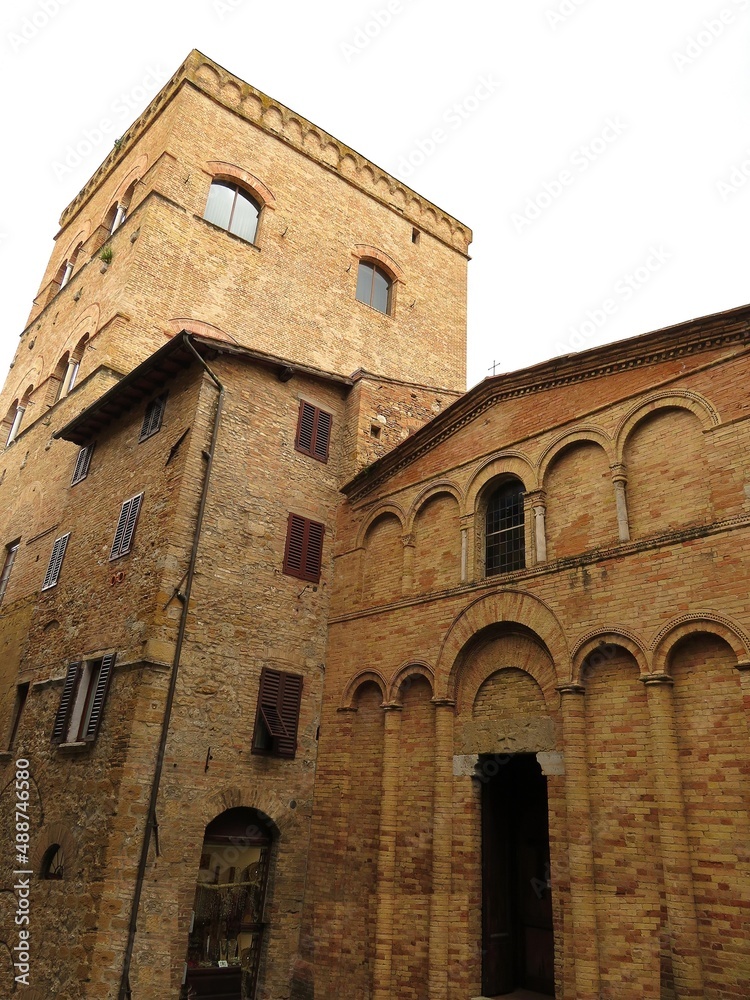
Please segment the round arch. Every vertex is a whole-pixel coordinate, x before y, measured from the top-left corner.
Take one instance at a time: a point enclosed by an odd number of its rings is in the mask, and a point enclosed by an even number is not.
[[[404,689],[412,677],[422,677],[427,680],[434,696],[435,691],[434,680],[434,670],[427,661],[411,660],[399,668],[390,680],[387,689],[387,704],[402,705]]]
[[[593,655],[598,654],[604,659],[609,659],[614,648],[622,648],[632,655],[638,666],[642,677],[651,673],[651,658],[643,641],[633,631],[617,626],[588,633],[578,640],[572,651],[572,661],[571,682],[579,684],[585,684],[583,673],[586,663]]]
[[[462,664],[461,654],[472,639],[482,630],[502,622],[521,625],[534,634],[544,645],[552,660],[558,676],[568,677],[570,673],[570,654],[567,640],[558,619],[546,603],[525,591],[515,590],[502,590],[478,598],[470,604],[455,618],[443,640],[435,670],[435,697],[454,700]]]
[[[724,640],[731,648],[738,662],[750,662],[750,638],[740,626],[727,617],[711,611],[703,611],[678,617],[662,628],[651,643],[653,672],[657,674],[669,674],[669,660],[674,647],[683,639],[691,635],[712,634]]]
[[[387,501],[380,504],[370,512],[362,523],[358,532],[355,548],[360,549],[364,549],[367,534],[372,526],[377,520],[385,515],[392,515],[397,518],[401,526],[402,534],[404,533],[406,521],[406,515],[402,507],[398,504],[392,501]]]
[[[475,511],[480,493],[495,479],[501,475],[506,475],[518,478],[523,484],[526,492],[531,492],[539,488],[536,471],[530,459],[520,451],[511,450],[502,452],[491,457],[479,466],[471,476],[465,492],[465,505],[461,513],[470,514]]]
[[[268,186],[253,174],[238,165],[224,161],[207,161],[206,166],[207,171],[211,174],[212,180],[235,180],[243,187],[260,203],[260,207],[274,210],[276,206],[276,197]]]
[[[614,442],[607,433],[593,425],[586,425],[563,433],[550,443],[540,457],[537,468],[537,480],[543,489],[549,468],[560,454],[571,446],[580,443],[588,443],[600,446],[604,450],[609,466],[615,465],[615,449]]]
[[[654,393],[631,408],[619,423],[615,433],[615,462],[621,465],[628,439],[638,424],[649,415],[661,409],[682,409],[690,411],[698,418],[704,431],[712,429],[721,423],[718,412],[707,399],[697,393],[687,390],[673,390],[668,392]]]
[[[425,505],[436,496],[445,495],[451,496],[456,500],[460,513],[463,507],[463,494],[459,487],[450,480],[442,480],[432,483],[420,491],[414,499],[405,518],[405,534],[412,534],[417,516]]]
[[[389,686],[384,677],[379,671],[372,669],[362,670],[350,680],[345,689],[339,706],[344,709],[353,709],[355,700],[360,688],[367,683],[373,683],[379,688],[383,704],[387,703],[387,693]]]
[[[352,252],[354,257],[358,260],[369,260],[377,263],[381,265],[393,281],[403,282],[405,274],[404,269],[389,255],[382,250],[372,245],[356,244]]]

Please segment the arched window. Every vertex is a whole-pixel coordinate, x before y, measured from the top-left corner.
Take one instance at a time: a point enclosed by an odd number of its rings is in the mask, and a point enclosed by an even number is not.
[[[270,825],[256,810],[240,807],[227,810],[214,819],[205,829],[188,946],[186,988],[188,995],[213,996],[236,1000],[255,996],[263,930],[263,913],[272,839]]]
[[[65,861],[63,847],[58,843],[54,843],[48,847],[43,856],[38,877],[42,880],[62,880],[64,876]]]
[[[56,279],[61,290],[68,282],[72,275],[78,258],[82,250],[83,244],[79,243],[75,248],[72,254],[64,261],[59,270]]]
[[[227,180],[214,180],[211,185],[204,215],[204,219],[222,228],[248,242],[254,243],[261,207],[250,194],[237,184]]]
[[[136,182],[133,182],[127,189],[121,198],[111,206],[105,218],[104,225],[111,236],[122,224],[126,219],[135,187]]]
[[[9,425],[9,431],[6,443],[6,447],[12,443],[18,435],[23,417],[30,402],[31,396],[34,390],[34,386],[30,385],[19,402],[14,402],[9,413],[4,422],[4,426]]]
[[[356,296],[358,300],[386,314],[391,312],[393,282],[387,273],[373,262],[368,260],[361,260],[359,263]]]
[[[47,396],[47,401],[48,405],[52,405],[65,395],[63,388],[64,383],[69,364],[69,355],[67,350],[60,359],[54,371],[49,378],[49,386]]]
[[[486,513],[485,550],[485,572],[487,576],[509,572],[525,567],[524,502],[524,487],[520,480],[515,478],[505,481],[492,492],[488,500]]]

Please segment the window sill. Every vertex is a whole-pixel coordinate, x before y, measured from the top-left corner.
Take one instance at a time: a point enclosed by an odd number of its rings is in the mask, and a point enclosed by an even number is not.
[[[69,742],[61,743],[57,745],[58,750],[69,755],[79,754],[85,751],[90,745],[90,743],[86,741],[77,741],[75,742]]]
[[[0,754],[0,765],[2,764],[9,763],[13,758],[14,754],[10,751],[2,751]]]
[[[225,228],[202,217],[198,217],[203,222],[217,232],[222,233],[246,247],[250,248],[260,253],[260,248],[257,243],[251,242]]]

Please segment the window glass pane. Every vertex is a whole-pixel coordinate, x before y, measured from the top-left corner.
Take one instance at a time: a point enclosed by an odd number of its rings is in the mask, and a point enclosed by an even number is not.
[[[224,228],[228,229],[236,187],[221,181],[215,181],[211,186],[204,216],[206,220]]]
[[[248,242],[254,242],[259,214],[256,206],[243,191],[238,190],[236,198],[229,231]]]
[[[382,312],[387,313],[389,305],[389,299],[390,283],[386,277],[380,270],[375,269],[372,306]]]
[[[362,261],[359,264],[356,297],[359,301],[363,302],[369,305],[371,300],[373,269],[372,265]]]

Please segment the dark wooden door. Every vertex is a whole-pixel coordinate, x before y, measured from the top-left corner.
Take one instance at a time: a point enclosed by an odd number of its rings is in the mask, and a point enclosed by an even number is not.
[[[512,757],[500,767],[498,774],[483,784],[482,796],[483,994],[496,997],[520,987],[554,996],[554,947],[551,903],[546,780],[534,755],[520,754]]]

